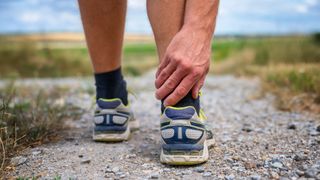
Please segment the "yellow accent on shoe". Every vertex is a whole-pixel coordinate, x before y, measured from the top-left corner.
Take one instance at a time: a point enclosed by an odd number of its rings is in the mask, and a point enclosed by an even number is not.
[[[202,120],[207,120],[207,117],[204,112],[203,109],[200,109],[199,115],[200,113],[199,118]]]

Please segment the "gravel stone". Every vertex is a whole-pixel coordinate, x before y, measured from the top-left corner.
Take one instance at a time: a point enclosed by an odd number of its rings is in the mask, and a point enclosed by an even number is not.
[[[116,173],[120,171],[119,167],[113,167],[111,171],[114,173]]]
[[[225,180],[234,180],[235,178],[235,176],[233,175],[227,175],[229,176],[225,176]]]
[[[159,177],[159,173],[158,172],[154,172],[150,175],[150,179],[158,179]]]
[[[204,177],[209,177],[213,174],[210,172],[205,172],[201,175]]]
[[[88,164],[92,161],[89,159],[84,159],[86,160],[83,160],[82,159],[81,164]]]
[[[18,156],[11,159],[11,164],[15,166],[18,166],[23,164],[27,162],[28,158],[22,156]]]
[[[92,113],[95,107],[88,92],[94,92],[94,78],[33,79],[19,80],[15,82],[16,86],[22,86],[44,90],[60,87],[67,89],[65,97],[57,100],[56,104],[77,105],[82,116],[78,118],[73,118],[64,121],[69,129],[58,132],[64,137],[69,137],[57,142],[47,143],[35,148],[31,148],[22,152],[20,163],[18,158],[12,160],[19,164],[2,179],[14,179],[18,177],[36,177],[40,179],[53,179],[58,175],[63,179],[106,179],[149,179],[153,173],[157,174],[159,179],[255,179],[279,179],[284,178],[293,179],[311,177],[319,180],[320,154],[320,135],[319,126],[320,118],[317,114],[279,111],[274,105],[277,97],[267,92],[261,95],[261,85],[258,78],[239,78],[232,76],[207,76],[205,85],[202,89],[203,95],[201,99],[202,106],[208,118],[207,123],[213,128],[215,145],[210,151],[209,162],[197,166],[179,167],[163,165],[159,161],[159,155],[161,144],[159,126],[160,102],[154,98],[154,71],[139,77],[126,77],[128,87],[136,92],[136,98],[129,96],[132,108],[136,118],[141,124],[140,130],[132,133],[131,139],[121,143],[97,143],[92,140]],[[296,130],[287,130],[291,123],[296,126]],[[81,160],[87,160],[91,159],[90,164],[80,164]],[[4,81],[0,81],[0,88],[3,87]],[[35,151],[43,151],[39,154],[35,155]],[[211,176],[206,177],[210,172]]]
[[[295,124],[294,123],[290,123],[287,128],[291,130],[295,130],[297,128]]]
[[[199,173],[203,173],[205,171],[204,168],[205,167],[199,166],[195,168],[195,171]]]
[[[319,170],[315,168],[311,167],[312,168],[308,168],[305,172],[304,171],[305,177],[310,178],[315,178],[316,177],[319,172],[320,174],[320,170]]]
[[[42,153],[41,151],[34,151],[33,150],[32,155],[36,156]]]
[[[252,180],[260,180],[261,178],[262,177],[258,175],[254,175],[249,178]]]

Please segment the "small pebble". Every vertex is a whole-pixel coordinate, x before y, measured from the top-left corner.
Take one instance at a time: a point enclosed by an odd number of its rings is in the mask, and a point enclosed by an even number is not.
[[[119,167],[114,167],[114,169],[113,167],[111,171],[114,173],[116,173],[120,171]]]
[[[92,161],[89,159],[85,159],[87,160],[83,160],[82,159],[81,164],[88,164]]]
[[[292,123],[290,123],[287,128],[287,129],[294,130],[296,129],[296,125]]]
[[[244,124],[242,128],[242,131],[249,132],[253,131],[253,130],[250,124]]]
[[[272,171],[270,174],[272,178],[277,179],[279,179],[279,177],[278,173]]]
[[[299,177],[300,175],[300,177],[304,175],[304,171],[298,170],[296,172]]]
[[[248,161],[250,162],[245,162],[244,165],[246,169],[253,169],[257,167],[257,164],[254,162]]]
[[[155,172],[151,174],[150,177],[152,179],[158,179],[159,177],[159,173],[157,172]]]
[[[33,150],[32,155],[36,155],[34,156],[41,154],[41,151],[34,151]]]
[[[202,176],[205,177],[209,177],[213,174],[210,172],[204,172]]]
[[[26,157],[20,156],[18,156],[11,159],[11,164],[15,166],[18,166],[24,164],[28,159]]]
[[[229,176],[225,176],[225,180],[234,180],[235,178],[235,176],[233,175],[227,175]]]
[[[276,159],[274,160],[272,160],[271,164],[270,162],[271,167],[275,168],[279,168],[279,169],[283,168],[283,166],[282,162]]]
[[[304,173],[305,175],[305,177],[310,178],[315,178],[318,173],[319,171],[320,173],[320,170],[318,170],[315,168],[311,168],[313,167],[306,169]]]
[[[293,160],[298,161],[303,161],[308,160],[308,156],[301,153],[302,154],[296,154],[293,159]]]
[[[258,175],[254,175],[250,177],[251,179],[252,180],[260,180],[261,178],[262,177]]]
[[[196,166],[195,171],[199,173],[203,173],[204,172],[204,168],[201,166],[198,167],[197,168]]]

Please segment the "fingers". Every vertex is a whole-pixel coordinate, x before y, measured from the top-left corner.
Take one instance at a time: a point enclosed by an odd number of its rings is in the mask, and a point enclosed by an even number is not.
[[[203,75],[202,75],[200,79],[195,85],[192,89],[192,96],[194,99],[198,98],[199,92],[202,87],[204,84],[207,73],[208,75],[209,69],[208,67],[207,69]]]
[[[155,84],[156,88],[159,89],[173,73],[176,69],[176,67],[173,63],[169,63],[158,75],[156,79]]]
[[[156,92],[156,98],[160,100],[163,99],[177,87],[182,79],[186,74],[181,68],[178,68],[171,74],[169,78],[167,78],[163,84]]]
[[[197,99],[199,94],[199,92],[203,85],[205,80],[205,76],[202,76],[204,77],[200,77],[202,78],[196,83],[192,89],[192,97],[195,99]]]
[[[164,101],[164,106],[172,106],[179,102],[182,98],[184,98],[194,85],[198,79],[198,78],[193,75],[194,74],[190,74],[184,78],[181,82],[175,89]]]
[[[169,63],[169,59],[165,56],[164,58],[160,63],[156,73],[156,79],[158,77],[161,72]]]

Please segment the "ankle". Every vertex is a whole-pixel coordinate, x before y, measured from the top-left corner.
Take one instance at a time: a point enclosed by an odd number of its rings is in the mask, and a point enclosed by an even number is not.
[[[127,105],[128,103],[127,95],[126,82],[123,78],[121,71],[121,67],[117,69],[109,72],[99,73],[97,73],[93,76],[95,76],[96,92],[96,98],[97,100],[101,98],[108,99],[115,98],[119,98],[122,100],[123,104]]]
[[[199,95],[197,99],[195,99],[192,97],[192,93],[190,91],[187,95],[176,104],[175,103],[174,107],[183,107],[190,106],[194,107],[198,115],[199,115],[200,109],[200,100]],[[163,99],[161,102],[161,110],[162,114],[165,108],[165,106],[163,104]]]

